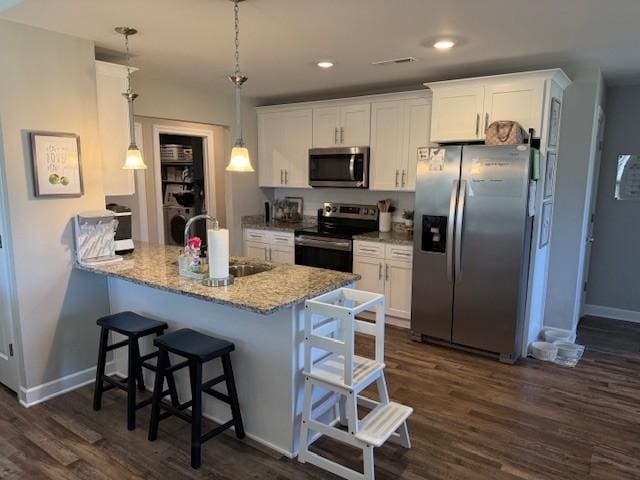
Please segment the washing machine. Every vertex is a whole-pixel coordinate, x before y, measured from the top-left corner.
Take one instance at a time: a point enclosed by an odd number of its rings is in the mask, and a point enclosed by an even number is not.
[[[165,244],[170,245],[175,245],[184,246],[184,231],[187,221],[196,215],[194,208],[169,205],[164,205],[164,210]]]

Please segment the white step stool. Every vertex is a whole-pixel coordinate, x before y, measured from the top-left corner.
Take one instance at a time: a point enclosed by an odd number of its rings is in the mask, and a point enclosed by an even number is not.
[[[384,375],[384,355],[385,301],[383,295],[346,288],[342,288],[307,301],[305,305],[304,373],[305,377],[305,389],[299,454],[297,459],[302,463],[308,462],[348,480],[374,480],[374,460],[373,449],[380,446],[390,439],[410,449],[410,441],[406,421],[414,409],[390,401]],[[337,440],[362,449],[364,466],[363,474],[309,451],[309,446],[322,435],[326,435]],[[355,355],[355,331],[375,337],[375,360]],[[375,381],[381,401],[375,401],[359,394]],[[356,319],[358,314],[375,308],[376,319],[374,323]],[[314,406],[314,387],[329,392]],[[358,405],[371,410],[362,420],[358,418]],[[338,424],[346,426],[347,430],[339,428]]]

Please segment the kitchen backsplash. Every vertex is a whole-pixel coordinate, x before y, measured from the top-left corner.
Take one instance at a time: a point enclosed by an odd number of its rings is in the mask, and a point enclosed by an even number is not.
[[[377,201],[388,198],[392,199],[393,205],[397,208],[392,218],[400,222],[403,210],[414,210],[415,204],[415,194],[411,192],[390,192],[350,189],[314,188],[316,189],[273,189],[270,197],[270,201],[274,198],[283,198],[287,196],[304,198],[304,214],[314,216],[317,214],[317,210],[322,207],[324,202],[330,201],[331,202],[361,204],[375,205]]]

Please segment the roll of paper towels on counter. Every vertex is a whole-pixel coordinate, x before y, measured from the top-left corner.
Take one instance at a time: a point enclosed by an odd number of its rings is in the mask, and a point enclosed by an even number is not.
[[[209,277],[217,279],[225,278],[229,276],[229,233],[228,229],[219,229],[217,230],[209,229],[207,233],[208,245]]]

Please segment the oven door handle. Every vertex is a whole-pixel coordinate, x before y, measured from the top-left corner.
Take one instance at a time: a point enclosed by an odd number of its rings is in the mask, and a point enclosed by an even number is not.
[[[352,251],[352,242],[347,240],[343,241],[337,240],[320,239],[312,237],[306,236],[300,236],[295,238],[295,245],[305,247],[312,247],[333,250],[348,251]]]
[[[350,179],[353,181],[355,181],[356,180],[355,175],[355,155],[351,155],[349,166]]]

